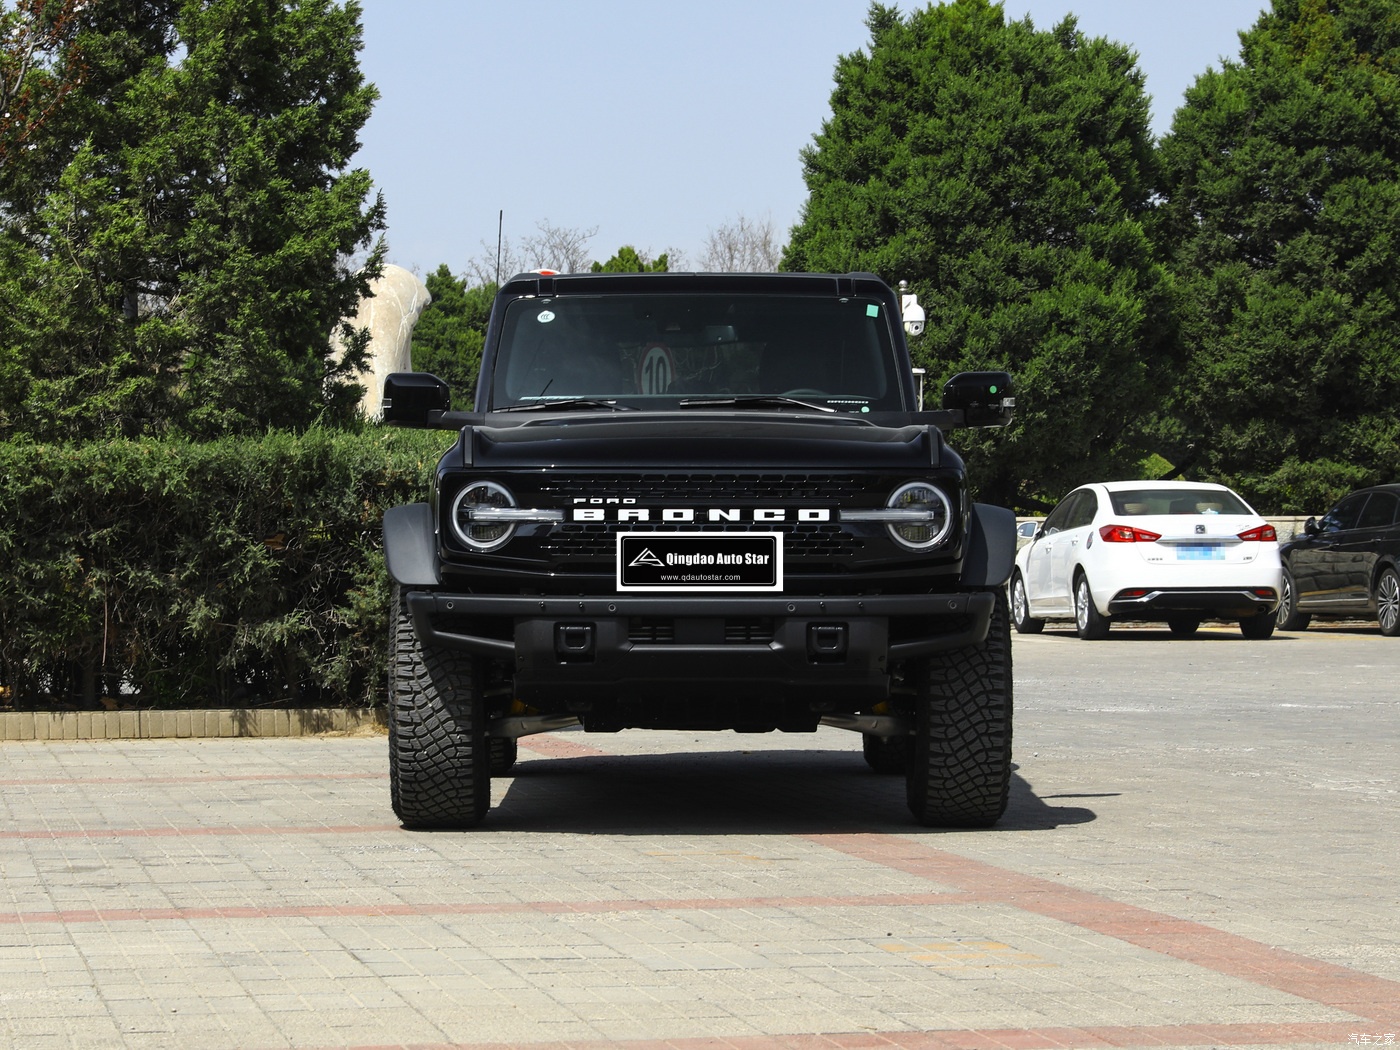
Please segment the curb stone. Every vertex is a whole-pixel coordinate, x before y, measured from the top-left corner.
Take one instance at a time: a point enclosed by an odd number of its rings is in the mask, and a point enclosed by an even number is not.
[[[377,710],[317,709],[220,709],[52,712],[0,712],[0,742],[10,741],[187,738],[296,737],[377,729],[383,725],[383,714]]]

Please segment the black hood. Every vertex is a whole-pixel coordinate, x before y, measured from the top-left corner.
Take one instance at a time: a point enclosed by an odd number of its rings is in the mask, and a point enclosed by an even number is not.
[[[888,427],[857,416],[823,417],[788,412],[780,415],[749,412],[649,413],[556,416],[509,422],[470,428],[463,433],[463,452],[470,465],[486,469],[570,467],[615,469],[620,462],[640,468],[655,467],[725,469],[822,467],[837,472],[847,469],[925,471],[932,467],[949,467],[958,457],[943,444],[937,428],[912,425]]]

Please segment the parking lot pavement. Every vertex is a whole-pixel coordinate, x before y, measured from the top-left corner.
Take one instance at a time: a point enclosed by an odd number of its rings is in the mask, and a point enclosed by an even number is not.
[[[32,742],[0,744],[0,1047],[395,1047],[933,1047],[940,1048],[1393,1044],[1400,1039],[1399,720],[1394,693],[1400,644],[1371,630],[1326,629],[1250,642],[1223,628],[1179,641],[1158,630],[1115,630],[1105,642],[1086,643],[1058,630],[1015,639],[1018,722],[1012,806],[997,830],[953,833],[920,829],[907,820],[901,780],[867,772],[856,736],[826,729],[813,736],[566,732],[524,739],[514,777],[497,781],[488,824],[471,833],[406,833],[390,816],[383,737]]]

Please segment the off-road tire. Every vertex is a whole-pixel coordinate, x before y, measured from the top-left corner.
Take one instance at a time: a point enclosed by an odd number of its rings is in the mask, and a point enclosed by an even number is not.
[[[883,775],[902,774],[906,773],[910,754],[910,737],[906,735],[886,738],[871,734],[862,734],[863,748],[863,756],[867,764],[873,772]]]
[[[1283,570],[1279,604],[1276,614],[1276,624],[1278,629],[1286,631],[1302,631],[1308,627],[1312,618],[1310,614],[1298,612],[1296,601],[1297,597],[1296,586],[1290,571],[1285,566]]]
[[[1393,568],[1385,568],[1377,579],[1375,593],[1378,621],[1381,634],[1388,637],[1400,636],[1400,577]]]
[[[489,754],[490,776],[495,777],[504,776],[509,772],[517,761],[518,753],[518,743],[516,739],[511,737],[490,737],[489,742]]]
[[[1102,640],[1108,636],[1111,621],[1099,613],[1094,603],[1086,575],[1081,571],[1074,578],[1073,602],[1078,638],[1085,640]]]
[[[919,659],[906,668],[906,679],[913,688],[916,726],[906,778],[908,806],[916,819],[926,826],[977,828],[993,826],[1005,811],[1008,802],[1011,770],[1013,688],[1010,621],[1005,591],[998,588],[988,636],[982,644]]]
[[[396,583],[392,588],[389,666],[389,721],[391,807],[405,827],[413,829],[443,829],[476,826],[484,817],[490,805],[490,751],[485,729],[485,706],[480,693],[481,661],[469,654],[441,647],[423,645],[415,635],[404,596]]]
[[[1240,628],[1243,635],[1246,639],[1257,640],[1264,640],[1271,637],[1276,627],[1277,619],[1275,614],[1267,612],[1244,618],[1240,620]]]
[[[1020,634],[1037,634],[1042,632],[1045,626],[1045,620],[1030,617],[1028,599],[1022,574],[1018,571],[1013,576],[1011,583],[1010,603],[1013,622],[1016,632]]]

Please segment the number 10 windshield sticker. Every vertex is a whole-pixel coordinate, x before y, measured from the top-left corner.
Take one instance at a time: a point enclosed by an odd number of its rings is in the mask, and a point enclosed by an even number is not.
[[[665,344],[653,343],[647,347],[638,367],[638,385],[641,393],[645,395],[666,394],[675,376],[675,362],[670,349]]]

